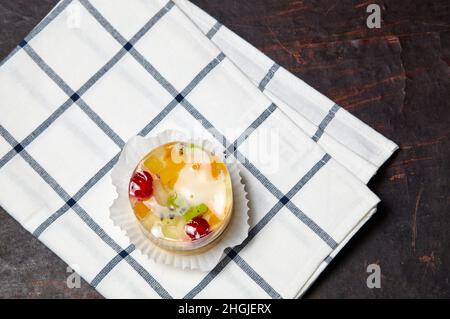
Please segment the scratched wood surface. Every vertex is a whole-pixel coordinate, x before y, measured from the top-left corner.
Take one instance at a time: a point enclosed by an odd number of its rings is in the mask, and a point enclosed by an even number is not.
[[[194,0],[198,4],[282,65],[331,98],[358,117],[399,144],[401,148],[369,184],[382,201],[377,214],[354,238],[325,271],[305,296],[309,298],[379,298],[450,297],[450,194],[449,190],[450,166],[450,6],[449,0],[421,1],[387,0],[378,2],[382,8],[382,27],[376,31],[368,29],[365,23],[367,5],[378,1],[291,0]],[[65,282],[67,277],[66,266],[62,261],[24,230],[0,208],[0,297],[53,298],[101,298],[88,284],[83,282],[81,289],[68,289]],[[0,0],[0,58],[5,57],[9,52],[55,4],[57,0],[17,1]],[[368,289],[366,285],[366,266],[373,263],[379,264],[382,272],[381,289]]]

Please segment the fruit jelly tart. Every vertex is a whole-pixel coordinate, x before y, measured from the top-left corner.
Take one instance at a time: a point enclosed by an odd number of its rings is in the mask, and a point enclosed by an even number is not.
[[[232,191],[230,175],[226,165],[218,156],[202,147],[191,143],[177,142],[172,142],[160,146],[148,153],[138,165],[133,173],[129,183],[129,198],[135,214],[148,238],[162,248],[174,251],[185,252],[194,251],[207,246],[220,237],[228,224],[232,213]]]

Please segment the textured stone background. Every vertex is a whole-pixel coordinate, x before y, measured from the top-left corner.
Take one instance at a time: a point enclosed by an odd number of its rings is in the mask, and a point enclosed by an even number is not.
[[[286,0],[194,0],[198,4],[282,65],[331,98],[361,119],[398,143],[402,147],[369,184],[382,200],[378,213],[354,238],[331,264],[309,291],[306,298],[390,298],[405,297],[450,298],[450,204],[450,144],[450,2],[446,0],[424,1],[389,0],[382,1]],[[24,230],[0,208],[0,298],[102,298],[88,284],[83,283],[82,288],[70,290],[66,286],[66,265],[56,256]],[[0,0],[0,58],[5,57],[14,47],[44,16],[56,4],[57,0]],[[365,26],[366,8],[369,3],[379,3],[382,7],[382,29],[370,30]],[[380,264],[382,272],[382,289],[371,289],[366,288],[366,266],[372,263]]]

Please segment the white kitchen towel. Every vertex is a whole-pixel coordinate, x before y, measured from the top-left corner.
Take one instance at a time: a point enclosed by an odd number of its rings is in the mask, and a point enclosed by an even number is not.
[[[160,0],[82,0],[78,1],[62,0],[0,65],[0,205],[89,282],[105,297],[170,298],[292,298],[301,295],[342,247],[373,213],[379,200],[364,184],[395,149],[395,145],[357,120],[296,78],[290,86],[285,82],[294,77],[286,71],[268,64],[260,84],[250,65],[238,57],[255,52],[255,63],[266,58],[229,31],[214,22],[211,30],[201,33],[213,20],[187,2]],[[220,263],[211,272],[185,271],[154,263],[141,255],[109,218],[109,207],[116,195],[109,174],[126,140],[135,135],[151,135],[166,129],[188,130],[202,134],[223,146],[225,153],[238,159],[251,204],[252,228],[244,243],[227,251]],[[347,161],[350,157],[364,164],[353,170]],[[231,36],[232,40],[219,42],[220,34]],[[339,119],[339,113],[348,120]]]

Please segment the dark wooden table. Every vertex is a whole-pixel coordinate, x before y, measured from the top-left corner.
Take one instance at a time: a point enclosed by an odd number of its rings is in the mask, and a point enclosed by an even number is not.
[[[320,277],[305,296],[311,298],[414,298],[418,297],[437,298],[450,297],[450,190],[449,186],[450,170],[450,2],[446,0],[426,1],[386,0],[382,1],[288,0],[195,0],[195,2],[279,63],[331,98],[364,121],[399,144],[401,148],[369,184],[382,201],[378,213],[352,240]],[[66,265],[42,244],[18,225],[7,213],[0,209],[0,297],[41,298],[101,298],[86,282],[80,289],[67,289],[66,284]],[[5,57],[13,48],[44,16],[56,4],[57,0],[0,0],[0,58]],[[380,29],[368,29],[366,25],[366,7],[376,1],[382,6],[382,25]],[[368,289],[366,285],[366,266],[373,263],[379,264],[382,272],[381,289]]]

